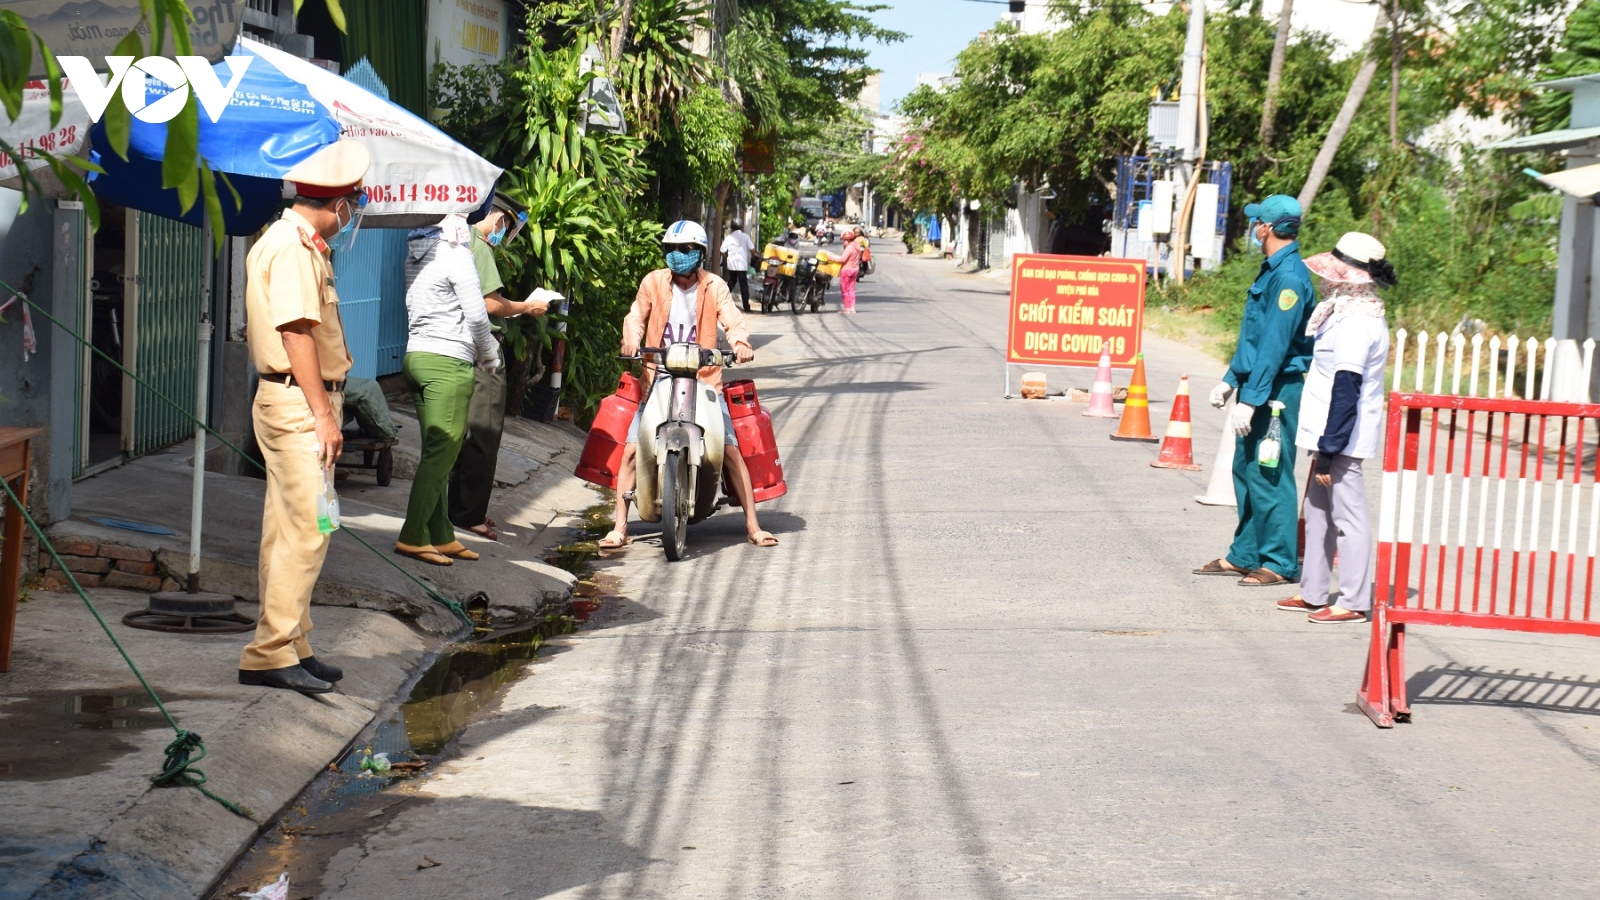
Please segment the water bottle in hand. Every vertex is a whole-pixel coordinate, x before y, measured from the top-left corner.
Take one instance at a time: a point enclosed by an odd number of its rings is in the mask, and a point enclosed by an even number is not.
[[[319,444],[317,450],[318,465],[322,472],[323,486],[317,497],[318,529],[322,534],[329,534],[340,528],[341,524],[338,497],[333,484],[333,471],[321,464]]]

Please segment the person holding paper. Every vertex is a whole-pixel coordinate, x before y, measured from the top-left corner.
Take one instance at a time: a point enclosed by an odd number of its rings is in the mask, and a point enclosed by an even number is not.
[[[526,210],[503,193],[497,191],[488,214],[474,224],[470,248],[493,333],[500,346],[501,365],[492,371],[484,368],[476,369],[463,442],[449,477],[448,514],[452,525],[491,540],[498,540],[497,522],[487,515],[504,427],[507,386],[503,339],[505,319],[523,315],[545,316],[551,301],[562,299],[560,293],[538,288],[524,302],[509,301],[501,292],[506,289],[495,259],[495,249],[506,245],[519,234],[527,220]]]

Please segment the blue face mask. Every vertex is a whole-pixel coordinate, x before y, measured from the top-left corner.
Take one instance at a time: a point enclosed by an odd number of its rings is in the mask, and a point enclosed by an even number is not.
[[[497,247],[501,245],[507,232],[506,226],[502,226],[487,237],[487,242],[490,246]]]
[[[1249,241],[1252,249],[1264,253],[1264,243],[1257,233],[1257,229],[1262,223],[1252,219],[1249,226]]]
[[[698,248],[689,250],[677,250],[669,251],[666,255],[666,261],[669,268],[675,275],[686,276],[691,274],[699,268],[701,261],[701,252]]]

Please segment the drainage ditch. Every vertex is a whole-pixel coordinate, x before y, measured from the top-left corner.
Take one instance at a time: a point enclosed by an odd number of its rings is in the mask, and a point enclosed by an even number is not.
[[[327,768],[220,880],[211,898],[233,898],[275,881],[283,871],[289,873],[291,898],[315,896],[321,892],[320,878],[333,856],[383,826],[389,809],[417,798],[433,768],[449,757],[453,742],[482,712],[493,707],[511,684],[527,672],[549,639],[576,631],[616,593],[618,579],[593,572],[592,562],[600,553],[596,540],[611,528],[611,504],[603,503],[584,511],[574,523],[574,539],[555,548],[546,561],[579,577],[567,614],[550,616],[530,627],[496,633],[481,623],[474,638],[449,648],[417,678],[407,696],[390,716],[370,727],[342,757]]]

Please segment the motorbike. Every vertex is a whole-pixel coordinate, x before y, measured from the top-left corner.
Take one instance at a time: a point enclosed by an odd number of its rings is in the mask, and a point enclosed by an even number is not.
[[[768,243],[763,251],[762,280],[759,300],[764,314],[776,311],[780,303],[791,294],[800,256],[797,250]]]
[[[719,350],[707,350],[694,343],[675,343],[663,348],[641,348],[638,356],[624,359],[655,359],[663,373],[645,401],[640,420],[636,458],[636,485],[632,496],[641,520],[662,523],[663,544],[668,561],[679,561],[687,555],[687,527],[712,515],[717,510],[726,446],[726,437],[716,389],[699,381],[697,375],[703,366],[732,367],[733,359]]]
[[[796,266],[796,273],[789,286],[788,297],[791,311],[799,315],[808,305],[815,311],[816,307],[812,303],[812,295],[816,288],[816,281],[818,274],[818,261],[816,257],[803,257]]]
[[[825,251],[819,251],[814,260],[814,268],[806,298],[806,302],[812,312],[820,312],[825,303],[826,296],[833,279],[839,276],[842,270],[840,256]]]

